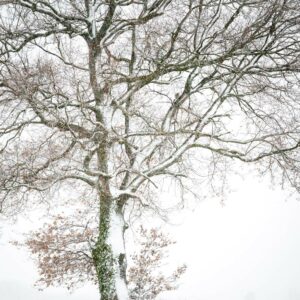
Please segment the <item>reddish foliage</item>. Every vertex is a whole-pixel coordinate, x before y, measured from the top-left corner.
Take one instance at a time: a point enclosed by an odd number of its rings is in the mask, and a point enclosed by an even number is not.
[[[78,224],[82,213],[79,211],[74,219],[76,223],[68,218],[61,216],[57,216],[52,223],[45,224],[39,231],[31,233],[23,245],[27,247],[36,259],[39,273],[39,279],[36,284],[41,288],[52,286],[64,286],[69,289],[74,288],[87,281],[97,283],[97,279],[93,261],[91,254],[97,232],[95,224],[88,224],[84,225]],[[167,276],[161,272],[162,266],[168,252],[168,248],[175,242],[157,228],[146,229],[141,226],[139,232],[141,239],[140,250],[132,255],[132,264],[128,270],[128,281],[131,294],[131,299],[138,299],[149,300],[154,299],[162,292],[176,289],[178,280],[186,269],[185,265],[180,266],[171,274]],[[21,245],[15,242],[16,245]]]
[[[88,281],[92,281],[96,282],[96,276],[92,258],[90,254],[92,245],[92,238],[94,234],[93,230],[87,226],[80,225],[76,225],[63,216],[57,216],[53,223],[45,225],[42,229],[37,232],[32,232],[30,236],[26,241],[25,244],[36,259],[40,278],[36,284],[42,288],[57,285],[62,285],[68,288],[72,288],[79,285],[84,282]]]
[[[185,273],[186,269],[185,265],[180,266],[171,274],[167,276],[161,272],[162,266],[167,253],[168,247],[175,243],[173,240],[156,228],[148,230],[142,227],[140,229],[140,235],[142,239],[140,252],[132,256],[133,266],[128,269],[128,278],[130,285],[132,299],[147,300],[155,299],[159,294],[163,292],[177,289],[177,280]]]

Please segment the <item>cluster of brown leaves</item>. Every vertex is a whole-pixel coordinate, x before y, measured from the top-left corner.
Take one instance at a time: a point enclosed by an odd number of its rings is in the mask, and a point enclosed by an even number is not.
[[[36,284],[41,288],[58,285],[67,287],[69,289],[79,285],[85,281],[96,281],[96,276],[92,258],[90,254],[91,250],[93,237],[95,232],[88,226],[75,224],[63,216],[56,216],[53,223],[47,224],[37,232],[32,232],[29,238],[25,241],[25,245],[36,259],[39,273],[39,279]]]
[[[23,245],[16,242],[13,244],[26,246],[36,260],[39,274],[39,279],[36,283],[38,287],[43,288],[51,286],[64,286],[70,289],[75,288],[88,281],[97,284],[96,273],[91,253],[94,244],[97,231],[94,224],[79,225],[80,220],[83,219],[82,212],[77,211],[76,218],[72,220],[60,215],[55,217],[52,223],[45,224],[43,228],[31,233]],[[162,292],[176,289],[178,280],[186,269],[185,265],[180,266],[170,275],[166,276],[161,272],[169,247],[175,242],[160,230],[156,228],[146,229],[141,226],[139,232],[140,242],[140,250],[135,253],[131,256],[131,265],[128,271],[128,282],[131,299],[135,300],[140,299],[147,300],[154,299]]]
[[[157,228],[153,228],[148,230],[140,226],[141,248],[140,252],[132,256],[133,266],[128,269],[128,277],[131,293],[131,298],[135,300],[151,300],[156,298],[159,294],[163,292],[177,289],[178,285],[178,279],[186,272],[186,265],[179,266],[174,272],[167,276],[161,272],[163,264],[167,255],[169,246],[175,243],[175,242]]]

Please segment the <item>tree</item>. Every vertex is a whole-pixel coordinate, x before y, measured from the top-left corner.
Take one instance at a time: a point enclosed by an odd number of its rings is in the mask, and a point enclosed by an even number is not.
[[[155,192],[165,179],[174,181],[184,191],[191,189],[187,178],[207,178],[207,182],[221,171],[221,166],[234,160],[257,165],[262,169],[280,175],[299,191],[299,150],[300,142],[299,119],[299,2],[295,0],[94,0],[79,1],[75,0],[2,0],[0,16],[0,54],[1,158],[0,183],[1,189],[0,212],[8,214],[15,213],[42,199],[50,203],[50,192],[73,187],[80,199],[88,197],[95,207],[94,213],[99,215],[98,236],[92,254],[102,300],[128,299],[126,279],[126,261],[124,238],[128,218],[133,215],[137,216],[149,208],[160,214],[164,204]]]

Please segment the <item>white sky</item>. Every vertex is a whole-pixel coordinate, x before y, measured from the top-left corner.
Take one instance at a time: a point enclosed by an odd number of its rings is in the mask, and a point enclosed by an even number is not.
[[[223,207],[217,200],[206,200],[200,203],[194,211],[185,213],[183,224],[167,228],[177,240],[177,244],[169,255],[174,265],[184,262],[188,265],[188,270],[181,282],[180,288],[174,292],[165,294],[161,299],[168,300],[294,300],[300,300],[300,203],[293,197],[287,199],[287,194],[277,189],[271,190],[266,182],[260,183],[249,175],[245,181],[238,180],[235,184],[235,190],[228,197]],[[7,244],[8,240],[13,238],[16,232],[23,230],[20,226],[27,226],[24,222],[15,227],[4,227],[0,239],[0,300],[51,300],[55,299],[64,300],[80,300],[84,299],[98,300],[96,287],[86,287],[71,294],[62,289],[49,289],[42,292],[37,291],[33,286],[36,276],[34,265],[24,253]]]

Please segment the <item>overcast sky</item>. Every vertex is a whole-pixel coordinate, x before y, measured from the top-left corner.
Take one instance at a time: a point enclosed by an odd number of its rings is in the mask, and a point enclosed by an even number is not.
[[[194,211],[186,212],[181,225],[170,226],[166,228],[177,239],[177,244],[169,255],[174,266],[178,263],[185,262],[188,266],[187,272],[181,283],[180,288],[175,292],[165,294],[161,299],[170,300],[300,300],[300,203],[293,197],[287,199],[287,193],[277,189],[271,190],[266,182],[261,182],[248,176],[245,181],[239,180],[235,182],[235,190],[228,197],[223,207],[218,200],[206,200],[200,203]],[[70,294],[62,289],[51,289],[41,292],[37,291],[32,285],[37,278],[34,265],[23,252],[8,245],[7,241],[13,237],[22,230],[21,226],[27,227],[28,223],[23,221],[17,226],[3,227],[0,242],[0,299],[7,300],[51,300],[55,299],[66,300],[98,299],[96,287],[89,286]]]

